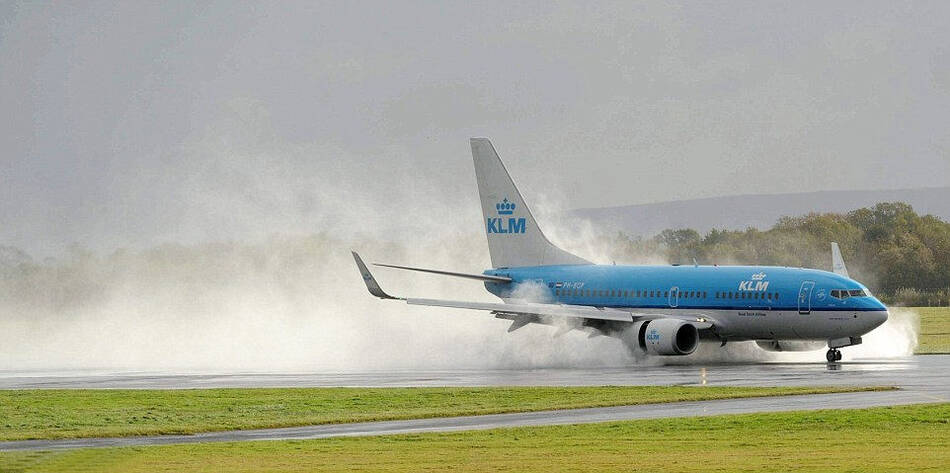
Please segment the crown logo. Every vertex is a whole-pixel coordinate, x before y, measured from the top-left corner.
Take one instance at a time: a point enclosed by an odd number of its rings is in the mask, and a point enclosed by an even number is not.
[[[756,281],[760,281],[766,278],[766,274],[764,272],[760,272],[751,276],[751,279]]]
[[[506,197],[504,200],[496,204],[496,210],[499,215],[511,215],[516,207],[516,203],[509,202]]]

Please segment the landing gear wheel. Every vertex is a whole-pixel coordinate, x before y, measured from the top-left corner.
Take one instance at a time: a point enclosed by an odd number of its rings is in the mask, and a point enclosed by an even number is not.
[[[829,349],[826,354],[826,358],[829,363],[833,363],[841,359],[841,355],[839,351],[835,349]]]

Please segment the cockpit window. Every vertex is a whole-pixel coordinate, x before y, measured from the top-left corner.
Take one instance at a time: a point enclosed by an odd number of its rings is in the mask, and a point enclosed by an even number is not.
[[[831,296],[840,299],[846,299],[849,297],[865,297],[869,295],[862,289],[846,290],[836,290],[838,289],[830,291]]]

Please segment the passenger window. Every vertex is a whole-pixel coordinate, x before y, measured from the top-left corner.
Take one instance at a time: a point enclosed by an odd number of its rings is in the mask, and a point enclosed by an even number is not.
[[[668,291],[664,291],[663,296],[664,297],[668,297]]]
[[[650,298],[654,297],[654,291],[650,291],[649,296],[650,297],[652,297]]]
[[[775,298],[776,300],[779,299],[779,293],[776,292],[775,294]]]

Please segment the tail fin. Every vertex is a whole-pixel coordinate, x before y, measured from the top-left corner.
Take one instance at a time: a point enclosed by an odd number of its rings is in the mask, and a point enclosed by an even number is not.
[[[488,138],[471,138],[471,145],[478,188],[488,241],[491,261],[494,268],[509,267],[572,264],[590,264],[590,262],[555,246],[544,236]]]

